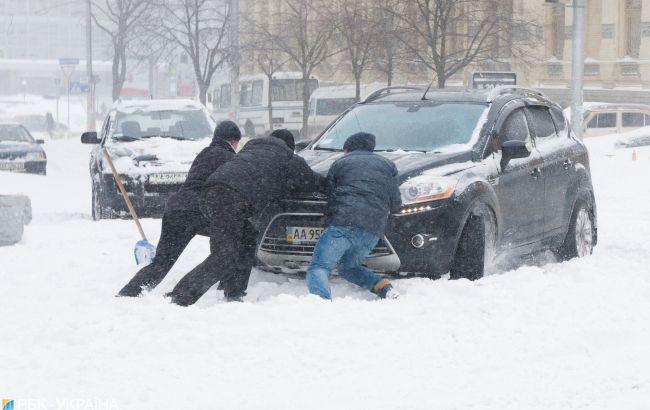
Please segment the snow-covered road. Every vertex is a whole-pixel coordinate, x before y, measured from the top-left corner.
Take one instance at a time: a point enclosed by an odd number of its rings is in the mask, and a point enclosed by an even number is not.
[[[224,303],[217,291],[211,291],[195,306],[183,308],[168,304],[161,295],[171,289],[179,278],[207,254],[207,239],[197,237],[165,280],[154,292],[138,300],[112,297],[135,271],[131,250],[138,234],[131,221],[90,221],[90,186],[87,168],[89,147],[75,141],[52,141],[45,144],[49,160],[48,177],[0,173],[0,193],[27,193],[32,199],[35,217],[18,246],[0,248],[0,397],[16,399],[16,410],[36,405],[55,410],[60,403],[77,403],[80,408],[156,409],[285,408],[462,409],[650,409],[650,149],[637,149],[638,161],[631,162],[631,151],[612,150],[610,138],[589,141],[599,216],[600,243],[590,258],[499,273],[475,282],[415,279],[398,280],[397,286],[403,298],[383,302],[338,280],[333,286],[336,299],[332,304],[307,295],[304,280],[254,272],[246,303]],[[160,220],[146,219],[143,226],[154,243],[158,240]]]

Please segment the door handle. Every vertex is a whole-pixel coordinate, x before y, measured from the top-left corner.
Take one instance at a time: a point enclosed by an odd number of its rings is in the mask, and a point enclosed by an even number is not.
[[[567,170],[572,166],[573,162],[572,163],[571,159],[566,159],[563,163],[563,168]]]
[[[541,174],[541,169],[539,168],[534,168],[530,173],[531,177],[533,177],[533,179],[538,179]]]

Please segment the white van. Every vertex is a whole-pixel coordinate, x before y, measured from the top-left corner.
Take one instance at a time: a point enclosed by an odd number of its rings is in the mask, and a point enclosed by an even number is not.
[[[585,102],[583,106],[583,118],[584,138],[604,135],[622,133],[632,131],[645,126],[650,126],[650,106],[642,104],[630,104]],[[570,108],[566,108],[565,112],[570,114]]]
[[[276,129],[285,128],[297,135],[302,131],[302,103],[303,82],[301,72],[278,72],[272,76],[270,84],[267,76],[263,74],[241,76],[239,80],[240,94],[239,125],[247,137],[253,137],[262,135]],[[231,86],[229,82],[217,85],[213,92],[213,116],[216,121],[228,120],[233,118],[234,114],[231,102]],[[308,82],[310,94],[319,87],[319,79],[312,75]],[[269,91],[271,92],[272,108],[272,118],[269,118]]]
[[[348,108],[356,103],[355,96],[356,91],[355,84],[347,84],[345,85],[322,87],[316,90],[310,97],[308,124],[308,138],[313,138],[320,134],[326,127]],[[361,101],[370,93],[385,87],[385,84],[375,83],[370,84],[361,84]]]

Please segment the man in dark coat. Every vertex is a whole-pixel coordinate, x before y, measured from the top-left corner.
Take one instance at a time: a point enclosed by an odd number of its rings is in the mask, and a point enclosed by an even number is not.
[[[119,292],[117,296],[127,296],[136,297],[141,295],[143,289],[152,289],[160,283],[172,267],[192,238],[200,232],[206,232],[209,224],[199,210],[200,191],[207,178],[216,170],[234,157],[237,146],[241,138],[241,133],[237,125],[231,121],[223,121],[216,127],[211,144],[200,152],[193,162],[182,188],[168,200],[163,217],[161,234],[154,259],[151,263],[140,270]],[[248,238],[248,244],[252,240]]]
[[[387,279],[371,271],[362,264],[383,235],[390,212],[398,212],[402,204],[395,164],[386,158],[374,153],[375,135],[361,132],[348,137],[344,145],[344,156],[335,161],[329,171],[327,179],[329,183],[326,228],[316,245],[307,274],[307,284],[310,292],[326,299],[332,299],[328,276],[337,265],[340,276],[347,280],[371,291],[381,298],[395,298],[400,296]]]
[[[207,180],[200,208],[204,216],[210,223],[211,254],[207,259],[182,278],[169,295],[174,303],[185,306],[193,304],[211,287],[218,282],[227,283],[231,290],[229,300],[240,300],[244,296],[253,264],[243,262],[240,257],[245,237],[250,236],[254,230],[251,221],[259,218],[267,207],[275,205],[291,191],[313,192],[321,189],[325,179],[313,172],[303,159],[293,153],[294,143],[293,136],[286,130],[276,130],[268,137],[251,140],[232,160],[214,172]]]

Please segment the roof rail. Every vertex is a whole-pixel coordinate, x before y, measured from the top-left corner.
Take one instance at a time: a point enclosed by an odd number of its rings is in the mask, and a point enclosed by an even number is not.
[[[547,98],[542,92],[532,89],[524,87],[515,86],[507,85],[501,85],[493,88],[489,93],[487,97],[487,102],[491,102],[499,96],[506,94],[516,94],[524,96],[531,96]]]
[[[412,86],[389,86],[375,91],[370,94],[362,101],[359,103],[367,103],[374,100],[378,98],[384,94],[389,94],[393,90],[409,90],[424,91],[425,89],[424,87]]]

